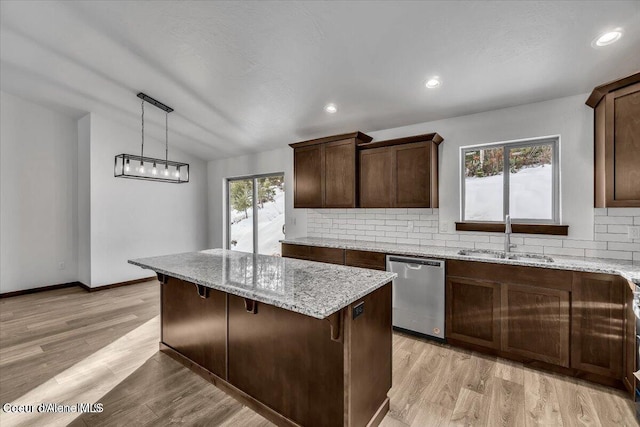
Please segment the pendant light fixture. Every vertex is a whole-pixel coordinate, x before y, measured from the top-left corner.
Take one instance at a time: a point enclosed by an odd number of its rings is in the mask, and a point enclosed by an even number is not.
[[[142,100],[141,102],[141,151],[140,155],[126,154],[115,155],[114,176],[116,177],[176,183],[184,183],[189,182],[189,164],[168,160],[168,114],[175,110],[141,92],[136,95]],[[144,105],[146,101],[165,112],[165,158],[163,159],[144,157]]]

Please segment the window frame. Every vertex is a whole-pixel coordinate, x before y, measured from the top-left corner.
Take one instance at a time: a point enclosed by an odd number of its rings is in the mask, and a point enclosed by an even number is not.
[[[253,208],[252,225],[253,236],[252,243],[252,253],[257,255],[258,243],[258,235],[257,231],[258,221],[258,217],[256,208],[257,204],[258,193],[257,180],[263,178],[280,175],[285,179],[285,172],[275,172],[271,173],[257,174],[233,177],[224,178],[225,186],[225,196],[226,206],[224,220],[226,223],[226,228],[225,249],[230,250],[230,246],[231,236],[231,224],[230,220],[231,216],[230,183],[234,181],[252,180],[252,210]],[[285,194],[285,208],[286,206],[286,192]]]
[[[466,146],[460,146],[460,217],[462,222],[483,223],[493,223],[495,222],[504,223],[505,216],[509,214],[510,203],[509,186],[510,182],[509,161],[511,150],[534,146],[545,145],[551,145],[552,149],[552,219],[546,219],[516,218],[511,218],[512,223],[525,224],[550,224],[557,225],[561,223],[560,195],[560,136],[557,135],[541,137]],[[495,149],[500,148],[504,149],[503,158],[503,220],[497,221],[469,220],[465,218],[465,201],[466,197],[465,174],[466,169],[465,162],[467,152],[482,149]]]

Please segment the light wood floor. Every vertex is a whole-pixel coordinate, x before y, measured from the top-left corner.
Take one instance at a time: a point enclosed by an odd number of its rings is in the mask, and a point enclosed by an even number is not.
[[[20,414],[8,415],[0,412],[0,425],[144,426],[153,425],[272,426],[269,422],[157,350],[159,338],[159,284],[152,282],[92,293],[76,288],[58,290],[0,300],[0,402],[33,402],[48,401],[57,403],[102,402],[105,411],[98,414]],[[579,380],[526,368],[520,364],[394,333],[393,362],[393,387],[390,393],[391,409],[381,425],[389,427],[462,425],[469,426],[612,426],[617,425],[636,426],[632,403],[623,392]]]

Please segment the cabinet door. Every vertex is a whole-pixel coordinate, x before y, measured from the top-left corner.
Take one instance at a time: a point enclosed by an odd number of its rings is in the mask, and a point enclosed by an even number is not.
[[[319,208],[323,207],[324,182],[322,168],[324,152],[322,143],[315,145],[304,147],[294,149],[294,208]]]
[[[500,349],[500,284],[496,283],[465,278],[455,277],[448,277],[447,282],[446,304],[447,310],[447,320],[446,335],[450,338],[495,349]]]
[[[607,169],[607,206],[640,206],[640,150],[640,82],[607,94],[605,98],[606,107],[605,124],[606,155]]]
[[[592,273],[575,273],[572,294],[572,338],[571,367],[585,371],[616,378],[622,378],[624,328],[623,295],[622,283],[617,276]]]
[[[359,154],[360,162],[360,178],[359,182],[360,196],[360,207],[365,208],[381,208],[393,206],[393,185],[392,181],[393,177],[393,154],[390,146],[370,149],[361,150]]]
[[[625,288],[624,305],[625,326],[624,337],[624,362],[623,381],[626,388],[633,396],[635,393],[635,378],[634,373],[637,369],[636,364],[636,356],[638,349],[636,343],[636,318],[633,309],[633,301],[634,297],[632,287],[635,289],[635,285],[625,280],[623,286]]]
[[[392,147],[394,154],[393,158],[394,164],[393,168],[394,178],[394,207],[402,208],[405,207],[430,207],[430,194],[431,190],[430,173],[430,155],[431,143],[425,142],[406,144]]]
[[[324,186],[325,190],[324,203],[324,207],[329,208],[352,208],[356,207],[357,200],[356,195],[356,151],[354,139],[348,139],[324,144]]]
[[[167,283],[162,284],[161,295],[162,342],[183,354],[194,362],[222,378],[226,378],[226,349],[227,329],[226,294],[213,289],[208,289],[208,296],[204,298],[200,297],[195,284],[169,277]]]
[[[570,320],[570,292],[562,290],[512,284],[502,284],[502,346],[503,351],[562,366],[569,367]]]
[[[331,340],[331,327],[329,321],[317,319],[266,304],[258,303],[256,314],[245,310],[244,299],[233,295],[229,295],[229,319],[228,344],[229,358],[228,381],[239,389],[302,426],[326,427],[343,425],[344,413],[344,356],[342,342]]]

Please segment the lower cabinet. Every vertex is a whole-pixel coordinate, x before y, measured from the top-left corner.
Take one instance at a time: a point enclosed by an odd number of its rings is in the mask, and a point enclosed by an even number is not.
[[[500,349],[500,303],[501,299],[499,283],[458,277],[448,277],[446,284],[446,298],[447,302],[446,313],[446,325],[447,337],[494,349]]]
[[[611,377],[621,378],[623,363],[624,325],[624,294],[623,282],[620,277],[612,275],[589,273],[575,273],[572,292],[572,346],[571,363],[572,367],[588,372]]]
[[[485,348],[490,352],[523,361],[538,361],[565,368],[568,374],[590,375],[591,379],[610,384],[624,382],[629,389],[633,385],[632,372],[635,367],[635,323],[630,309],[632,294],[625,281],[615,275],[575,272],[529,267],[451,260],[447,265],[446,307],[447,311],[447,337],[453,344],[466,343]]]
[[[533,359],[565,367],[570,367],[569,353],[570,345],[570,292],[563,290],[551,289],[534,286],[526,286],[506,283],[502,285],[501,296],[502,313],[501,332],[501,347],[503,351]]]
[[[226,341],[227,333],[227,298],[225,293],[212,289],[206,289],[206,298],[199,295],[197,287],[193,284],[174,278],[167,278],[161,289],[162,310],[161,314],[162,330],[161,341],[222,378],[226,379],[227,367]]]
[[[282,243],[282,256],[284,257],[301,259],[364,268],[380,270],[384,271],[386,268],[386,254],[377,252],[323,247]]]

